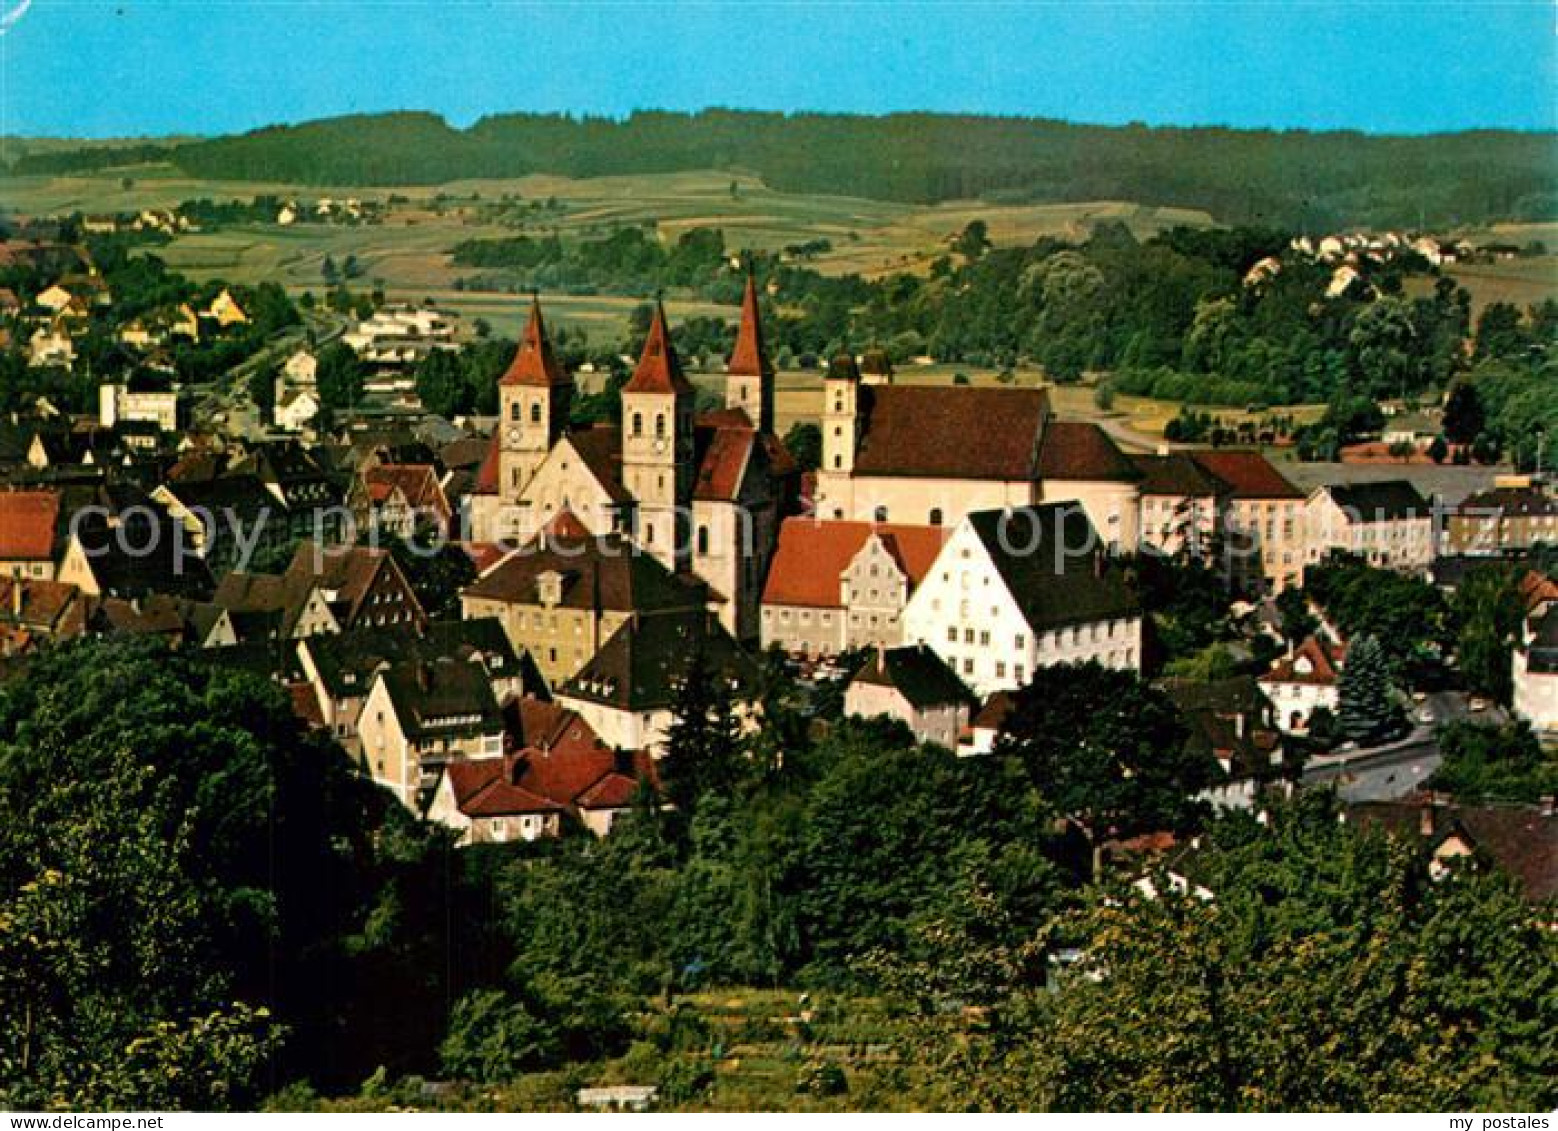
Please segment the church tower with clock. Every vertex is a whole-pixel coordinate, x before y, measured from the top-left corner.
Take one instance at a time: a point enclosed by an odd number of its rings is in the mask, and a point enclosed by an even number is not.
[[[545,331],[538,299],[533,299],[528,324],[514,359],[499,381],[499,490],[506,498],[519,498],[556,443],[568,429],[574,388],[572,378],[557,360]]]

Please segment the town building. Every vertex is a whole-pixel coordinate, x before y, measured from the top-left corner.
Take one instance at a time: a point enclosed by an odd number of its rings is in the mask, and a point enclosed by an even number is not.
[[[1307,557],[1304,492],[1287,480],[1259,451],[1234,449],[1197,450],[1190,454],[1200,468],[1228,486],[1222,513],[1222,551],[1229,581],[1245,592],[1273,594],[1300,583]]]
[[[458,760],[501,757],[504,749],[504,726],[502,714],[486,673],[480,664],[454,659],[416,660],[394,663],[376,675],[360,713],[358,727],[363,763],[370,776],[416,813],[423,812],[447,765]]]
[[[1068,502],[971,513],[960,522],[903,612],[905,643],[929,645],[980,696],[1023,686],[1038,666],[1093,661],[1114,668],[1140,670],[1142,655],[1142,608],[1121,569],[1110,564],[1106,549],[1081,503]]]
[[[845,690],[844,707],[846,714],[869,718],[883,716],[904,722],[919,742],[935,744],[955,751],[976,700],[967,687],[932,648],[919,644],[893,648],[878,647],[852,676]]]
[[[764,648],[776,646],[792,654],[816,658],[833,656],[852,649],[882,645],[892,647],[902,642],[902,613],[912,592],[926,575],[950,533],[949,528],[842,521],[822,521],[799,515],[784,521],[763,592],[760,640]]]
[[[58,491],[17,490],[0,492],[0,575],[18,578],[53,579],[64,548],[67,516],[62,513],[62,498]]]
[[[280,575],[234,571],[223,577],[211,600],[234,613],[255,616],[268,624],[263,634],[288,640],[364,627],[407,626],[421,630],[429,620],[406,577],[388,550],[362,546],[325,546],[315,543],[299,544],[286,571]]]
[[[310,712],[350,753],[358,750],[358,726],[362,708],[378,672],[394,664],[409,661],[455,660],[480,665],[499,704],[534,689],[535,679],[527,658],[513,649],[499,624],[490,617],[470,620],[432,622],[422,631],[407,625],[350,629],[337,634],[306,636],[295,644],[301,679],[313,701]]]
[[[1310,495],[1306,505],[1309,560],[1316,563],[1336,551],[1353,555],[1376,567],[1425,574],[1435,555],[1434,518],[1430,504],[1407,479],[1366,483],[1338,484],[1319,487]]]
[[[556,701],[578,712],[605,743],[620,750],[643,750],[659,758],[674,720],[673,707],[681,683],[698,657],[708,678],[721,681],[730,692],[738,717],[750,724],[757,693],[757,666],[712,614],[698,611],[627,619],[576,674],[556,690]]]
[[[461,592],[463,616],[497,618],[515,648],[528,652],[549,687],[559,688],[573,678],[625,624],[670,615],[705,612],[714,602],[705,583],[685,573],[674,573],[618,533],[595,537],[566,511],[532,541],[505,556]]]
[[[1524,476],[1497,480],[1493,489],[1471,494],[1446,513],[1442,552],[1448,555],[1494,555],[1527,549],[1544,544],[1558,544],[1558,501],[1543,487]]]
[[[1132,455],[1130,459],[1141,476],[1137,486],[1140,503],[1139,528],[1142,546],[1169,557],[1189,557],[1202,561],[1212,556],[1223,533],[1224,513],[1233,489],[1189,454],[1163,451],[1153,455]]]
[[[1542,602],[1526,620],[1512,654],[1513,711],[1538,731],[1549,735],[1558,734],[1558,602]]]
[[[615,820],[630,810],[642,790],[654,790],[656,779],[652,759],[639,752],[613,750],[599,739],[579,715],[566,707],[527,696],[504,705],[511,751],[500,757],[455,761],[446,765],[426,816],[461,831],[460,844],[497,843],[559,836],[569,824],[581,825],[599,837],[609,833]]]

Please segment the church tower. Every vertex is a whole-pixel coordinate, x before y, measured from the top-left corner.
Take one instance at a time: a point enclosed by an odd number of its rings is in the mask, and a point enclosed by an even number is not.
[[[761,329],[757,292],[753,277],[749,274],[746,281],[740,325],[734,349],[728,364],[726,386],[726,408],[743,410],[759,432],[770,432],[774,426],[774,369],[767,355]]]
[[[572,378],[559,363],[547,337],[538,298],[533,298],[527,327],[514,358],[499,381],[499,449],[500,455],[499,494],[507,503],[516,501],[552,448],[568,428],[573,390]]]
[[[852,477],[861,428],[861,374],[852,355],[843,352],[828,363],[823,382],[822,462],[818,472],[816,511],[820,518],[853,518]]]
[[[690,550],[690,507],[694,468],[694,388],[684,375],[673,348],[662,304],[658,303],[635,373],[621,391],[623,416],[622,469],[624,484],[637,503],[635,542],[673,570],[686,564]]]

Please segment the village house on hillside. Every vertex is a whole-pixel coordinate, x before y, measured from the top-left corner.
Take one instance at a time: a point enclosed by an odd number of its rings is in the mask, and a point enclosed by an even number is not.
[[[1334,717],[1339,707],[1339,682],[1345,651],[1342,647],[1311,636],[1285,656],[1277,660],[1268,672],[1258,677],[1259,686],[1275,708],[1275,723],[1285,733],[1306,734],[1317,710],[1324,709]]]

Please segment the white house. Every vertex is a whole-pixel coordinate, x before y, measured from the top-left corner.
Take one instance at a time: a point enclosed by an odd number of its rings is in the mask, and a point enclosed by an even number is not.
[[[959,678],[931,648],[922,644],[889,649],[879,647],[852,676],[844,695],[844,712],[866,718],[884,716],[904,721],[920,742],[936,744],[954,751],[969,718],[973,697]]]
[[[1260,689],[1273,704],[1276,726],[1285,733],[1305,734],[1316,709],[1323,707],[1335,716],[1339,705],[1339,679],[1344,653],[1341,647],[1310,637],[1288,655],[1276,661],[1268,672],[1258,678]]]
[[[1548,603],[1543,606],[1524,624],[1518,646],[1514,649],[1512,658],[1513,698],[1512,705],[1515,713],[1525,719],[1539,732],[1558,733],[1558,604]]]
[[[1025,685],[1037,666],[1094,660],[1108,667],[1140,670],[1143,619],[1140,603],[1120,571],[1109,567],[1098,535],[1081,503],[1069,502],[972,513],[961,521],[905,608],[904,642],[928,644],[980,696]]]
[[[1312,492],[1305,507],[1310,561],[1317,562],[1337,550],[1357,556],[1374,566],[1415,573],[1426,571],[1435,556],[1434,520],[1431,505],[1408,480],[1325,485]]]

